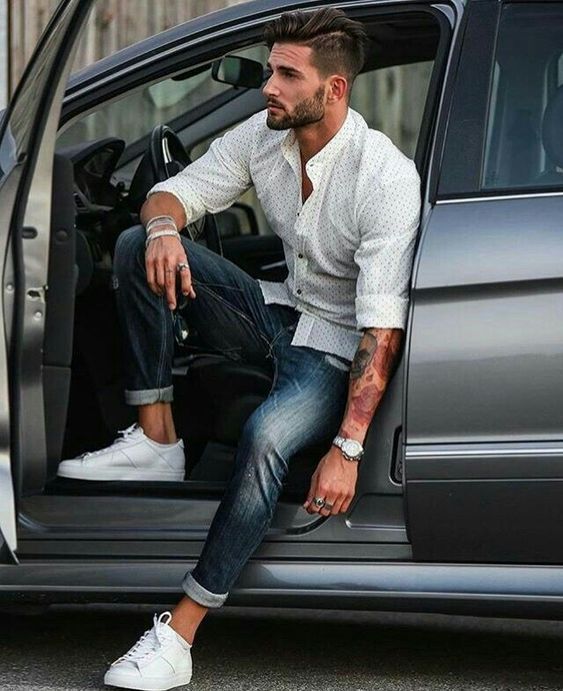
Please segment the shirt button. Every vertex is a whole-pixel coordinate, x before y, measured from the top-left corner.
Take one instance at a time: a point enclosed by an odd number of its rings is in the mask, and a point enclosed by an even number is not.
[[[297,291],[297,295],[298,293],[299,295],[303,292],[302,291],[301,289],[297,289],[296,293]]]
[[[301,253],[299,253],[298,256],[298,258],[302,259],[303,258],[303,254]]]

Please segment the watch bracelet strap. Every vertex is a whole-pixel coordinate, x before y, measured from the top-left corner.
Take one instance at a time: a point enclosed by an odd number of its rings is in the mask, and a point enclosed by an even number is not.
[[[359,457],[354,458],[347,455],[342,448],[342,444],[346,439],[338,434],[333,440],[332,445],[336,446],[340,450],[343,457],[347,460],[351,462],[359,463],[363,455],[363,450]]]

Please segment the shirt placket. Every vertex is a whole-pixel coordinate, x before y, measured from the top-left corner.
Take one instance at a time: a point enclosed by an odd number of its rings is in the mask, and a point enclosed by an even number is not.
[[[300,166],[298,177],[300,193],[300,205],[295,224],[296,242],[296,248],[294,260],[295,271],[294,272],[294,294],[298,302],[304,297],[307,284],[308,270],[309,263],[306,251],[306,234],[312,232],[315,200],[315,193],[317,186],[317,177],[316,173],[319,163],[313,160],[307,163],[307,174],[313,186],[313,190],[304,204],[302,201],[302,188],[301,171]]]

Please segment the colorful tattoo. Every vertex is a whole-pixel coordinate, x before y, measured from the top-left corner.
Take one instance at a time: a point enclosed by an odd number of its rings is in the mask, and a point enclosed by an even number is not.
[[[383,395],[393,367],[399,348],[402,336],[402,329],[374,329],[365,332],[360,343],[350,369],[350,384],[347,405],[343,423],[340,432],[343,436],[355,438],[363,442],[368,427]]]

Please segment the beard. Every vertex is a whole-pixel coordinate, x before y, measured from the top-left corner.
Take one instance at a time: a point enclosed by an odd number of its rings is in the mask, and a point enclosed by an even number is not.
[[[297,128],[316,123],[322,120],[325,114],[325,110],[323,101],[324,97],[324,87],[321,86],[311,98],[302,101],[296,105],[292,113],[285,113],[277,117],[268,114],[266,123],[269,128],[275,130],[284,130],[292,128]]]

